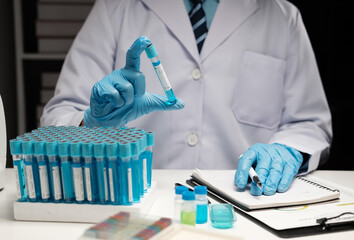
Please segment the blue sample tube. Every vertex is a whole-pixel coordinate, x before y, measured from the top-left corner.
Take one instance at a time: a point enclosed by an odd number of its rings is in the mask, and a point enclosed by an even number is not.
[[[144,138],[140,136],[138,136],[137,139],[139,143],[139,173],[140,191],[140,197],[143,197],[144,195],[144,184],[143,167],[143,159],[145,155],[144,152],[145,147],[144,146]]]
[[[62,190],[61,175],[60,167],[58,157],[58,142],[55,140],[50,140],[46,142],[46,152],[48,157],[49,165],[49,171],[50,187],[51,191],[52,199],[55,202],[61,202],[63,198]]]
[[[10,149],[13,160],[13,163],[15,171],[16,178],[17,196],[17,200],[20,202],[27,201],[27,194],[25,178],[24,171],[24,165],[22,157],[22,144],[21,140],[17,139],[13,139],[11,140],[10,141]]]
[[[33,139],[28,139],[30,140],[26,140],[22,141],[22,146],[25,163],[25,173],[27,186],[28,194],[29,201],[33,201],[33,202],[41,200],[40,199],[41,194],[40,189],[40,184],[37,161],[34,156],[34,148]]]
[[[70,203],[74,202],[75,197],[74,195],[74,191],[72,173],[71,164],[72,166],[71,160],[69,154],[69,146],[70,142],[65,140],[61,141],[59,141],[58,146],[58,151],[60,159],[62,182],[64,197],[64,201],[68,203]]]
[[[82,162],[81,157],[81,143],[79,140],[75,140],[70,142],[70,153],[72,160],[72,172],[75,197],[76,202],[81,203],[83,203],[85,199],[84,182],[84,178]]]
[[[140,202],[140,189],[141,181],[140,176],[139,157],[140,149],[138,140],[134,140],[130,143],[131,145],[131,161],[132,175],[133,195],[133,203],[136,203]]]
[[[122,204],[125,205],[131,205],[133,202],[133,198],[132,177],[132,173],[130,160],[131,156],[131,148],[130,143],[125,141],[121,141],[120,143],[119,141],[119,154],[120,166],[121,184],[122,188],[121,192],[122,192],[123,200]]]
[[[96,162],[96,168],[97,186],[98,194],[97,199],[99,203],[103,204],[107,204],[109,200],[109,192],[107,176],[107,169],[105,157],[105,143],[102,141],[95,141],[94,144],[94,155]]]
[[[161,63],[158,57],[158,54],[154,45],[151,43],[145,50],[147,56],[151,61],[156,73],[164,91],[168,99],[168,104],[172,105],[176,103],[176,98],[173,91],[170,83],[165,72]]]
[[[41,197],[43,202],[48,202],[50,199],[50,191],[48,173],[48,161],[46,156],[46,152],[45,141],[43,140],[38,140],[40,139],[34,141],[34,151],[38,164],[39,176],[41,192]]]
[[[122,198],[119,197],[123,195],[120,192],[120,178],[118,170],[118,143],[115,141],[110,141],[106,142],[106,149],[108,161],[108,173],[110,192],[110,199],[112,204],[119,204],[122,202]]]
[[[152,170],[153,150],[155,134],[154,132],[148,132],[146,133],[147,139],[147,146],[145,151],[147,162],[147,187],[149,188],[151,187],[152,171]]]
[[[208,206],[207,191],[207,187],[205,186],[197,186],[194,188],[195,196],[195,202],[197,207],[196,210],[196,223],[199,224],[203,224],[207,222],[208,218]]]
[[[84,168],[85,182],[85,186],[86,198],[89,203],[94,203],[97,199],[97,192],[96,177],[94,165],[93,152],[93,143],[89,141],[86,141],[82,143],[82,155],[84,159]]]
[[[139,160],[140,170],[142,173],[142,184],[143,192],[146,193],[147,191],[147,153],[146,155],[147,139],[146,134],[139,134],[140,138],[141,136],[140,143],[141,153],[139,156]]]

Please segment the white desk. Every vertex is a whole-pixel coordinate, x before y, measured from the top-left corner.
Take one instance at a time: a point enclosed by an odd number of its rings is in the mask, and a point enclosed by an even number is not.
[[[44,239],[59,240],[75,240],[92,224],[68,223],[44,222],[35,222],[15,221],[13,215],[13,203],[16,198],[16,193],[15,178],[13,169],[7,169],[6,176],[6,182],[5,189],[0,194],[0,240],[11,240],[24,239],[29,240],[33,239],[38,240]],[[149,213],[150,215],[172,217],[173,213],[174,183],[177,182],[184,183],[191,173],[191,170],[153,170],[153,180],[157,182],[158,186],[158,197],[154,203]],[[238,214],[234,229],[225,231],[233,231],[235,235],[244,239],[282,239]],[[354,178],[354,171],[317,171],[312,174],[325,179],[348,187],[353,188]],[[342,232],[325,234],[299,238],[296,238],[301,240],[312,239],[322,239],[320,240],[333,239],[350,240],[354,239],[354,230]],[[201,227],[212,229],[207,224]]]

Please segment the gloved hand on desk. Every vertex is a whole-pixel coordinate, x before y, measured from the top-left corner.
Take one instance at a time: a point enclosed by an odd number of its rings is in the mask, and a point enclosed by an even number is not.
[[[84,118],[85,125],[89,127],[102,126],[111,126],[122,127],[128,122],[138,118],[145,114],[155,111],[175,110],[183,108],[184,104],[182,100],[178,99],[175,105],[167,104],[168,99],[164,96],[145,92],[145,76],[139,71],[140,67],[140,56],[147,46],[151,44],[150,40],[144,36],[135,41],[127,52],[126,59],[126,66],[121,69],[113,71],[110,75],[106,76],[100,81],[95,84],[92,89],[90,101],[90,107],[85,111]]]
[[[251,194],[256,196],[264,194],[265,195],[273,195],[276,191],[281,192],[287,191],[291,184],[294,177],[298,172],[303,160],[302,154],[298,151],[290,147],[276,143],[272,144],[262,144],[258,143],[250,147],[242,156],[239,160],[238,167],[235,176],[235,185],[240,188],[245,188],[247,184],[249,176],[249,171],[252,165],[256,162],[256,166],[255,170],[264,186],[260,190],[254,182],[251,183]]]

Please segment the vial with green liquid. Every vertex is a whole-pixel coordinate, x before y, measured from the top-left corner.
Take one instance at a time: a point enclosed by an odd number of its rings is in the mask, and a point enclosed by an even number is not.
[[[183,224],[194,226],[196,225],[196,209],[195,196],[194,192],[189,191],[185,191],[182,196],[182,200],[183,200],[181,207],[181,217],[180,221],[182,225]]]

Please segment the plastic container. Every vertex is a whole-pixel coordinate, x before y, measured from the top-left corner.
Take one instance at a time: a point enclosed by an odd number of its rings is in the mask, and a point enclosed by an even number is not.
[[[196,222],[196,211],[195,196],[194,192],[189,191],[185,191],[182,196],[182,199],[183,201],[181,205],[181,218],[180,222],[183,224],[194,226],[195,226]]]
[[[196,223],[199,224],[203,224],[207,222],[208,220],[208,206],[207,191],[207,187],[205,186],[197,186],[194,188],[195,196],[195,200],[197,209],[196,210]]]
[[[183,200],[182,201],[182,196],[185,191],[189,191],[187,187],[185,186],[177,186],[175,189],[174,207],[174,219],[179,222],[180,222],[181,214],[181,207]]]
[[[214,204],[216,205],[211,205],[210,210],[210,218],[211,224],[214,228],[223,229],[232,228],[236,220],[236,216],[234,212],[233,206],[228,204]]]

